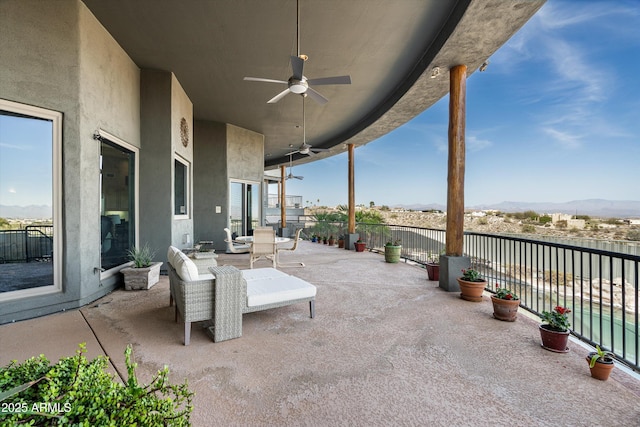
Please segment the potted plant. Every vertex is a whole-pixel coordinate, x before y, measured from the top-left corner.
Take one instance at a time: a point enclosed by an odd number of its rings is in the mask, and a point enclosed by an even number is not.
[[[323,237],[323,242],[325,245],[328,244],[328,239],[326,235]]]
[[[340,248],[344,248],[345,240],[345,236],[341,234],[338,238],[338,247]]]
[[[385,261],[388,263],[397,263],[400,259],[402,246],[400,244],[400,240],[396,239],[394,242],[388,241],[385,246]]]
[[[133,247],[127,252],[130,260],[133,264],[132,266],[119,270],[124,274],[125,290],[134,290],[149,289],[159,281],[160,268],[163,262],[152,262],[156,251],[152,251],[146,243],[143,247]]]
[[[365,250],[366,244],[360,239],[358,239],[354,244],[356,252],[362,252]]]
[[[430,253],[426,263],[426,267],[429,279],[429,280],[434,281],[439,281],[439,268],[440,266],[439,261],[440,255],[438,254]]]
[[[330,246],[334,246],[335,242],[335,240],[333,236],[334,235],[330,235],[328,239],[328,245]]]
[[[458,278],[457,279],[460,287],[461,293],[460,295],[462,299],[473,302],[478,302],[482,301],[482,295],[486,285],[486,281],[477,270],[469,268],[469,269],[462,269],[463,276]]]
[[[570,309],[560,306],[556,306],[551,312],[543,311],[542,314],[542,320],[547,324],[541,324],[539,327],[542,343],[542,347],[550,351],[562,353],[565,353],[569,351],[567,344],[570,331],[569,329],[570,323],[567,315],[572,311]]]
[[[516,320],[519,303],[519,298],[517,294],[506,288],[498,287],[495,295],[491,296],[494,311],[493,314],[494,318],[504,321],[510,321],[512,322]]]
[[[608,379],[611,372],[614,367],[614,361],[615,355],[608,351],[604,351],[598,346],[596,346],[596,352],[590,352],[586,358],[589,365],[592,377],[603,381]]]
[[[312,233],[311,240],[313,242],[317,242],[318,238],[318,236],[314,233],[313,235]]]

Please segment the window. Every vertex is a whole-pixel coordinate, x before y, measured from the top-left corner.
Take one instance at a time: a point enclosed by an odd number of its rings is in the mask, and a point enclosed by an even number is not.
[[[0,300],[6,300],[59,291],[61,287],[62,243],[61,228],[61,157],[62,117],[61,113],[0,99]]]
[[[189,205],[189,168],[188,163],[184,160],[176,158],[174,162],[174,215],[187,218],[189,214],[188,203]]]

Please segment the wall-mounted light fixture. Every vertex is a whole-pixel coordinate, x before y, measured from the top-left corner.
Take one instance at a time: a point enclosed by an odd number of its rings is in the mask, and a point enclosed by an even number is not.
[[[440,68],[436,66],[432,68],[430,78],[436,78],[440,73]]]

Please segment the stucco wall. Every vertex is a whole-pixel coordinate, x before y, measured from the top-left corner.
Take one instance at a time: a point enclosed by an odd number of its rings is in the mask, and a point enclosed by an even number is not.
[[[227,153],[228,175],[230,179],[246,180],[261,183],[263,179],[264,171],[264,135],[232,125],[227,124]]]
[[[193,247],[193,212],[189,213],[188,218],[175,218],[173,200],[174,160],[176,155],[191,165],[190,172],[193,173],[193,109],[192,104],[173,73],[151,70],[141,70],[141,133],[142,147],[140,155],[140,244],[148,243],[151,248],[156,251],[156,261],[166,261],[167,246],[173,245],[179,248]],[[186,147],[182,144],[180,134],[180,122],[183,117],[187,120],[190,142]],[[183,236],[188,233],[192,243],[183,243]]]
[[[0,323],[41,315],[78,306],[109,292],[111,284],[101,286],[99,273],[94,272],[94,267],[99,267],[99,145],[92,137],[94,131],[101,126],[134,144],[139,143],[137,128],[139,95],[137,79],[138,69],[79,0],[58,0],[53,2],[34,0],[1,0],[0,5],[0,98],[63,112],[63,188],[55,191],[62,191],[64,208],[63,229],[55,232],[64,239],[64,253],[53,256],[63,256],[63,292],[0,303]]]
[[[174,75],[172,75],[171,96],[171,138],[173,151],[172,158],[178,155],[189,163],[188,194],[188,210],[187,218],[177,218],[173,215],[172,228],[172,236],[171,243],[175,246],[180,248],[193,247],[194,238],[193,223],[193,106],[179,82]],[[189,141],[186,147],[182,143],[180,124],[182,118],[185,118],[188,126],[188,131]],[[184,243],[184,235],[189,235],[190,242]],[[174,212],[174,202],[172,197],[171,212]],[[175,173],[175,169],[172,165],[172,177]],[[165,253],[168,245],[165,245]]]
[[[224,251],[226,247],[223,229],[228,225],[228,193],[226,124],[207,121],[195,121],[194,126],[194,233],[195,241],[203,240],[214,241],[214,245],[217,251]],[[216,213],[216,206],[220,206],[220,213]]]
[[[79,164],[84,166],[79,171],[72,166],[65,169],[69,173],[81,178],[78,184],[78,194],[74,191],[66,192],[66,206],[80,205],[78,227],[70,227],[69,233],[74,235],[71,241],[80,243],[76,245],[68,245],[67,252],[71,259],[80,260],[79,280],[81,289],[81,304],[95,299],[105,294],[105,287],[109,289],[119,285],[120,275],[111,276],[102,280],[96,280],[96,270],[100,265],[100,218],[97,214],[100,210],[99,164],[100,142],[92,138],[96,129],[101,129],[136,147],[140,147],[140,70],[85,6],[81,4],[79,16],[80,37],[79,88],[79,129],[77,145],[80,150]]]

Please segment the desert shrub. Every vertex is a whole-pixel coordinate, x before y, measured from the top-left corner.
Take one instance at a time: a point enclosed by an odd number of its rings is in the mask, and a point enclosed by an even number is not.
[[[566,220],[559,220],[561,221],[557,221],[555,225],[556,225],[557,228],[567,228],[568,226],[568,224]]]
[[[528,224],[524,224],[521,228],[521,232],[526,233],[535,233],[536,231],[535,227],[532,225]]]
[[[540,223],[543,224],[551,223],[552,221],[552,217],[548,215],[544,215],[540,217],[539,220]]]
[[[626,239],[632,241],[640,241],[640,229],[632,229],[627,232],[627,234]]]
[[[104,370],[108,365],[108,358],[101,356],[89,362],[84,355],[86,349],[83,343],[75,356],[60,359],[54,366],[42,355],[32,358],[19,365],[16,360],[0,370],[0,401],[4,412],[0,412],[0,425],[5,425],[92,426],[140,425],[147,426],[189,426],[193,393],[188,390],[187,384],[173,385],[168,383],[168,368],[161,369],[149,385],[139,385],[135,373],[136,364],[131,361],[131,346],[126,347],[125,355],[128,378],[124,385]]]
[[[479,225],[487,225],[488,223],[488,219],[484,217],[480,218],[479,218],[477,222],[478,222]]]

